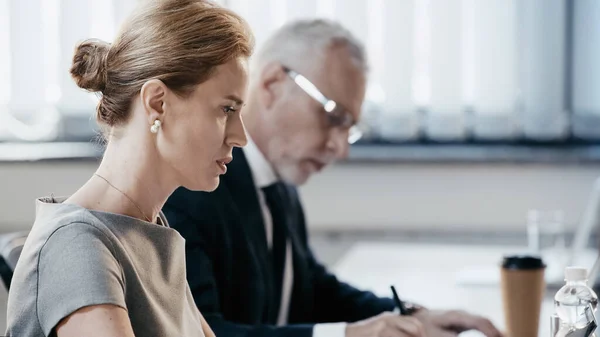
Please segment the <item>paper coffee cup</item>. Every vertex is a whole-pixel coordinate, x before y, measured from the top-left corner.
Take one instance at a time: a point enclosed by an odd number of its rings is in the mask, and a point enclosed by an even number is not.
[[[508,256],[503,259],[501,269],[501,284],[504,314],[506,328],[508,337],[538,337],[538,331],[539,327],[541,306],[546,286],[544,278],[545,266],[541,258],[534,256]]]

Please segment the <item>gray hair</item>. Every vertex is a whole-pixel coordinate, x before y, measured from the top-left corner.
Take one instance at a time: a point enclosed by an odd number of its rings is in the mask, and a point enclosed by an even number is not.
[[[322,19],[315,19],[311,20],[300,20],[291,22],[283,26],[267,39],[258,53],[252,59],[251,72],[260,72],[265,65],[275,61],[284,63],[288,66],[293,67],[309,66],[313,62],[322,60],[327,51],[336,46],[342,46],[347,48],[351,58],[355,61],[357,66],[365,72],[369,71],[367,59],[363,44],[348,30],[338,23],[330,20]]]

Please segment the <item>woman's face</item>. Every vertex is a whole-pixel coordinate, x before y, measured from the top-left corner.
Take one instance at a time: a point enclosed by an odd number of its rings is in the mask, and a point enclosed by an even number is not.
[[[232,160],[232,147],[243,147],[247,141],[241,115],[241,109],[246,95],[248,78],[246,60],[236,59],[217,67],[215,72],[210,79],[198,85],[189,96],[171,101],[169,112],[159,133],[163,139],[157,145],[162,156],[172,168],[179,184],[191,190],[211,191],[217,188],[220,175],[225,173],[227,169],[226,165]]]

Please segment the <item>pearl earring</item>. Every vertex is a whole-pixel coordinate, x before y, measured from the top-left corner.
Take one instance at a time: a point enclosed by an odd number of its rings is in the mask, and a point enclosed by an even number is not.
[[[150,130],[151,132],[156,134],[161,126],[161,121],[157,119],[153,122],[155,123],[150,127]]]

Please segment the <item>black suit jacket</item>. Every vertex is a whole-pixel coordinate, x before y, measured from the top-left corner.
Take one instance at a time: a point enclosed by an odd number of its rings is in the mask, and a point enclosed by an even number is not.
[[[293,248],[293,266],[294,274],[292,295],[288,319],[290,325],[276,328],[274,324],[279,308],[280,294],[275,294],[263,219],[256,189],[249,166],[241,149],[234,149],[234,161],[229,164],[227,174],[221,177],[220,185],[215,192],[193,192],[183,188],[178,189],[168,200],[163,210],[171,226],[180,232],[186,241],[187,277],[196,304],[217,336],[267,336],[304,337],[312,336],[313,325],[317,323],[336,322],[351,322],[364,319],[394,308],[393,300],[386,298],[379,298],[369,292],[361,291],[341,282],[316,260],[308,244],[307,231],[303,211],[295,187],[288,186],[295,202],[289,210],[294,220],[293,225],[288,229]]]

